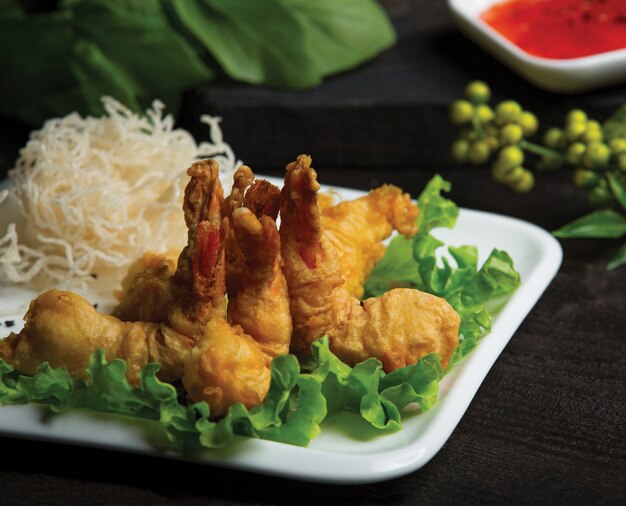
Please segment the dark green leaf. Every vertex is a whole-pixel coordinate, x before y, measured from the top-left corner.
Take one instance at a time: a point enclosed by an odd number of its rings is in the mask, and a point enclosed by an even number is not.
[[[611,190],[618,201],[624,210],[626,210],[626,185],[622,177],[616,176],[610,172],[607,172],[607,177]]]
[[[266,0],[262,2],[253,2],[246,0],[232,0],[225,2],[218,0],[196,0],[172,3],[172,7],[182,23],[203,45],[231,78],[254,84],[267,84],[275,86],[295,88],[310,88],[320,83],[322,75],[310,57],[310,51],[315,50],[310,45],[305,28],[292,11],[277,0]]]
[[[308,57],[314,61],[315,66],[323,76],[333,74],[353,68],[393,45],[395,41],[395,33],[392,25],[378,2],[374,0],[281,0],[282,4],[298,18],[308,37]]]
[[[181,97],[182,91],[201,82],[207,81],[212,77],[212,73],[183,38],[168,25],[166,16],[161,9],[159,0],[115,2],[104,0],[94,0],[77,5],[74,12],[76,40],[84,39],[93,42],[116,67],[119,78],[131,84],[133,94],[142,107],[146,107],[156,98],[163,100],[171,110],[176,110]]]
[[[50,116],[50,111],[43,102],[45,97],[55,94],[61,94],[75,83],[69,71],[68,59],[71,49],[72,38],[71,19],[65,12],[54,12],[43,16],[31,16],[20,19],[0,18],[0,45],[2,49],[0,60],[4,75],[0,81],[0,113],[12,116],[17,116],[32,124],[39,124]],[[67,103],[68,107],[75,105]]]
[[[20,4],[19,0],[0,0],[0,18],[19,18],[24,16],[24,10]]]
[[[626,217],[612,210],[600,210],[591,213],[573,221],[557,230],[552,233],[557,237],[564,238],[618,238],[626,234]]]
[[[15,19],[0,18],[0,45],[3,49],[0,60],[4,73],[0,83],[0,113],[17,116],[32,124],[38,125],[46,119],[67,114],[73,111],[98,115],[103,112],[100,100],[101,95],[110,95],[136,110],[146,107],[156,98],[163,99],[174,112],[183,90],[211,78],[211,73],[181,36],[170,28],[157,0],[142,2],[130,0],[124,3],[94,0],[89,2],[72,2],[72,8]]]
[[[626,104],[624,104],[607,119],[603,125],[603,131],[605,138],[609,141],[615,138],[622,137],[626,138]]]
[[[611,270],[616,269],[626,264],[626,243],[624,243],[619,249],[615,255],[610,260],[607,265],[607,270]]]

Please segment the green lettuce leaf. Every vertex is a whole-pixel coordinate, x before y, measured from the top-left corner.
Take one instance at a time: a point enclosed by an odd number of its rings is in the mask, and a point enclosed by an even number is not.
[[[453,228],[458,216],[458,206],[440,193],[450,191],[450,183],[437,175],[427,185],[418,199],[420,210],[418,221],[419,231],[412,239],[397,237],[391,241],[384,257],[377,265],[365,285],[366,296],[378,296],[390,289],[403,286],[418,289],[445,298],[460,316],[459,344],[449,367],[460,360],[476,346],[479,340],[491,330],[492,316],[487,306],[511,294],[519,285],[521,281],[519,273],[515,269],[511,258],[505,251],[493,250],[482,266],[478,268],[478,250],[473,246],[447,247],[448,256],[443,255],[439,260],[437,254],[443,243],[432,235],[431,231],[439,227]]]
[[[439,380],[444,375],[437,355],[429,355],[418,362],[387,375],[383,372],[381,363],[375,359],[368,359],[352,368],[342,362],[330,351],[328,339],[324,337],[313,343],[309,371],[302,371],[295,355],[286,355],[274,359],[271,366],[271,383],[267,397],[261,405],[248,409],[239,403],[232,406],[224,417],[218,420],[211,420],[209,406],[204,402],[185,404],[175,386],[159,380],[156,376],[160,365],[152,363],[142,368],[140,385],[134,388],[126,381],[126,363],[118,358],[107,362],[102,349],[93,353],[87,371],[87,380],[71,378],[65,368],[52,369],[47,363],[40,365],[33,376],[16,373],[13,367],[0,359],[0,404],[34,403],[58,413],[70,409],[86,409],[98,412],[126,416],[158,423],[173,447],[182,450],[200,448],[222,448],[237,435],[266,439],[296,445],[305,446],[320,433],[320,425],[328,412],[349,411],[357,413],[373,427],[386,433],[401,428],[401,410],[409,403],[417,402],[424,412],[436,402]]]

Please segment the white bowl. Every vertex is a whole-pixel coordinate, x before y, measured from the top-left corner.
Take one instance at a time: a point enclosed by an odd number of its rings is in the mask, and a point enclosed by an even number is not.
[[[448,5],[453,18],[463,32],[501,61],[533,84],[550,91],[565,93],[573,93],[585,91],[604,86],[626,81],[626,49],[617,50],[579,58],[563,60],[543,58],[532,55],[522,50],[486,23],[480,19],[480,14],[492,5],[503,0],[448,0]]]

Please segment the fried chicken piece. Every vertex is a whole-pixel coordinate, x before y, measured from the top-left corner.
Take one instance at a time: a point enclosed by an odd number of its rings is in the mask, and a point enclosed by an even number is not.
[[[312,342],[323,335],[328,335],[331,349],[344,362],[353,365],[369,357],[379,358],[387,372],[416,362],[428,353],[435,352],[439,354],[442,364],[446,367],[458,343],[459,316],[445,300],[413,289],[394,289],[377,298],[366,299],[362,304],[345,289],[341,264],[336,250],[328,237],[323,231],[322,219],[317,204],[317,193],[319,189],[316,172],[311,168],[311,158],[302,154],[288,166],[281,198],[281,224],[280,233],[285,275],[291,301],[290,305],[294,328],[291,349],[297,353],[308,353]]]
[[[417,232],[416,222],[419,210],[407,193],[403,193],[400,188],[390,185],[384,185],[355,200],[341,202],[334,206],[326,207],[321,211],[322,227],[324,234],[337,252],[341,266],[342,276],[345,282],[344,288],[354,297],[362,298],[364,290],[363,285],[376,264],[385,254],[386,248],[382,242],[390,236],[394,229],[408,238]]]

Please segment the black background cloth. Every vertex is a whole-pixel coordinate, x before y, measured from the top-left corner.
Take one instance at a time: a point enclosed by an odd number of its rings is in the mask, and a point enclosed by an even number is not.
[[[563,240],[564,260],[558,274],[493,366],[455,431],[437,455],[422,469],[400,478],[376,484],[353,486],[322,485],[124,453],[0,437],[0,504],[253,504],[387,504],[391,505],[490,504],[626,504],[626,380],[626,268],[608,273],[604,266],[621,244],[619,240]],[[239,157],[257,172],[281,176],[284,165],[302,151],[312,155],[322,183],[369,189],[384,182],[395,183],[416,196],[435,171],[453,183],[452,198],[461,206],[515,216],[552,230],[589,211],[583,195],[570,183],[571,172],[539,172],[535,191],[521,197],[492,181],[488,169],[457,166],[447,154],[456,131],[447,121],[447,108],[469,80],[479,78],[491,83],[495,100],[514,98],[536,113],[543,125],[560,126],[568,109],[579,106],[601,121],[626,100],[626,84],[577,95],[561,95],[540,90],[524,81],[461,35],[452,24],[443,0],[388,0],[384,2],[400,34],[398,44],[377,59],[353,71],[327,80],[321,88],[308,92],[284,92],[229,83],[216,83],[187,92],[179,121],[200,139],[209,135],[198,123],[200,114],[222,115],[224,136]],[[0,119],[0,167],[6,172],[26,140],[29,128],[7,118]]]

